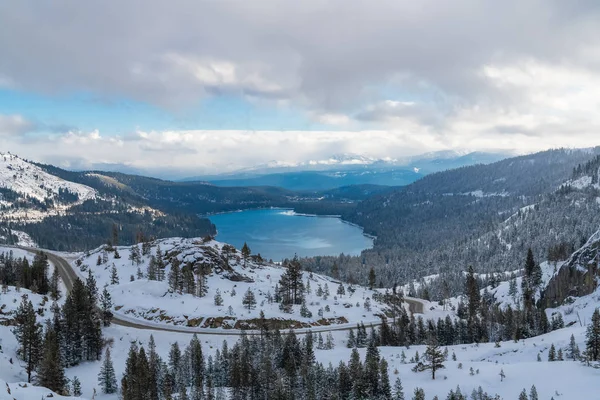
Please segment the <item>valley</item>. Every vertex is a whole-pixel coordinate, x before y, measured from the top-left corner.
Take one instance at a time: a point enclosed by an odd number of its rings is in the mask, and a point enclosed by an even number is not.
[[[12,334],[15,326],[27,326],[25,315],[29,300],[45,345],[58,347],[68,362],[52,370],[64,371],[63,390],[48,379],[45,386],[89,399],[117,399],[103,377],[108,348],[116,385],[123,392],[139,371],[130,368],[132,357],[151,357],[169,361],[156,364],[157,399],[181,398],[198,392],[199,378],[205,394],[220,398],[244,398],[246,390],[258,390],[269,397],[278,392],[289,399],[290,371],[296,371],[298,382],[308,382],[302,368],[313,372],[313,389],[299,385],[293,390],[327,399],[327,381],[340,379],[353,368],[374,378],[356,378],[364,387],[352,384],[336,389],[349,396],[356,391],[411,395],[423,390],[428,398],[462,394],[481,400],[518,398],[524,390],[544,398],[576,398],[589,396],[598,375],[590,343],[600,319],[594,316],[598,301],[597,251],[600,241],[598,213],[598,148],[575,151],[558,150],[436,173],[403,187],[352,186],[321,192],[294,192],[280,188],[221,188],[203,183],[179,183],[98,171],[75,173],[7,157],[6,171],[18,165],[19,177],[5,176],[6,205],[3,225],[14,247],[0,248],[0,323],[0,378],[16,400],[50,393],[27,382],[31,353],[22,352],[23,336]],[[249,381],[233,381],[243,353],[256,368],[257,375],[247,372]],[[202,352],[202,377],[193,378],[177,368],[193,371],[191,351]],[[45,352],[32,372],[32,384],[49,373],[44,364],[53,360]],[[437,350],[442,365],[434,381],[427,366]],[[275,385],[254,385],[267,370],[278,377]],[[70,340],[51,337],[60,330],[79,332]],[[569,381],[545,382],[547,374],[567,374]],[[302,208],[342,217],[303,216]],[[342,221],[358,223],[377,238],[367,238],[360,227]],[[286,366],[285,361],[296,358],[297,367]],[[81,343],[84,352],[68,343]],[[305,354],[313,354],[314,361],[306,361]],[[230,379],[223,380],[218,365]]]

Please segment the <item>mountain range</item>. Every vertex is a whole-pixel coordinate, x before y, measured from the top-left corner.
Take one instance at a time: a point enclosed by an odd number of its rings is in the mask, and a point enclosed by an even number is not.
[[[220,175],[199,176],[182,179],[185,181],[206,181],[218,186],[276,186],[291,190],[326,190],[344,186],[368,184],[372,185],[395,186],[403,186],[411,183],[428,174],[468,165],[491,163],[507,157],[507,153],[496,153],[474,152],[464,153],[452,151],[443,151],[396,159],[387,158],[380,159],[354,154],[338,154],[327,158],[294,163],[275,161]]]

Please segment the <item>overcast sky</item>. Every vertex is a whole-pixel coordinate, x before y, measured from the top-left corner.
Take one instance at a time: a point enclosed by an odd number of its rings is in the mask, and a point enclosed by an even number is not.
[[[528,152],[554,147],[586,147],[600,144],[600,4],[595,0],[567,1],[558,0],[348,1],[157,1],[16,1],[0,2],[0,148],[27,158],[73,168],[108,166],[153,171],[160,169],[182,175],[231,170],[274,160],[289,162],[320,159],[339,153],[358,153],[373,157],[397,158],[441,149]]]

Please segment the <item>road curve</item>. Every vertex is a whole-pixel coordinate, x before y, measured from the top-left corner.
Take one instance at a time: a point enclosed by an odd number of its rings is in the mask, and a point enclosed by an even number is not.
[[[121,326],[145,330],[150,330],[192,334],[207,335],[239,336],[243,333],[239,330],[220,330],[208,328],[196,328],[181,326],[167,326],[149,322],[137,322],[115,313],[111,323]],[[74,282],[78,277],[77,273],[74,271],[69,262],[62,257],[50,251],[36,248],[16,246],[16,247],[29,252],[34,252],[43,251],[47,255],[49,260],[58,270],[59,274],[65,285],[67,292],[71,290]],[[295,333],[300,334],[304,334],[310,331],[314,333],[321,332],[344,331],[355,329],[354,326],[343,325],[345,326],[321,326],[310,328],[294,329]],[[404,298],[404,301],[408,304],[410,312],[423,314],[424,310],[424,303],[417,299],[413,298]],[[377,326],[382,323],[379,321],[373,321],[369,323],[365,322],[365,326]],[[259,334],[259,331],[243,331],[244,334],[249,335]]]

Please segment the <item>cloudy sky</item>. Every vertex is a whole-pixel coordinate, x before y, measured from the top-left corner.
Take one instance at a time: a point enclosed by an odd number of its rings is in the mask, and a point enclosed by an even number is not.
[[[124,168],[184,175],[230,170],[274,160],[292,162],[324,158],[336,153],[358,153],[373,157],[398,157],[446,149],[529,152],[552,147],[585,147],[600,144],[600,3],[595,0],[563,0],[343,1],[196,1],[37,1],[21,0],[0,2],[0,149],[28,158],[71,168]]]

